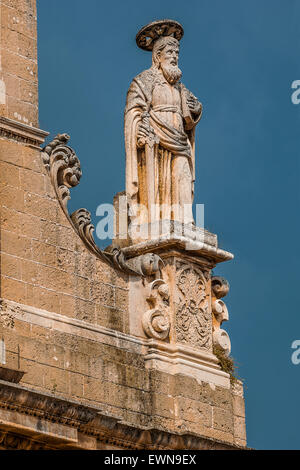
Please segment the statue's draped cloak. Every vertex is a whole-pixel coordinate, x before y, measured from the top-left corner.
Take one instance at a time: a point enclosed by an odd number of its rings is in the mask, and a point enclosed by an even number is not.
[[[202,116],[189,114],[189,121],[185,119],[183,110],[189,110],[186,99],[189,94],[193,96],[181,83],[175,85],[179,91],[179,103],[175,106],[158,105],[153,102],[153,91],[156,84],[161,84],[162,76],[154,67],[143,72],[133,80],[128,91],[125,113],[125,138],[126,160],[126,191],[129,196],[133,205],[137,203],[147,205],[147,192],[145,150],[137,148],[137,132],[143,113],[148,112],[150,116],[150,124],[159,140],[159,144],[155,150],[155,189],[155,203],[169,207],[173,204],[181,204],[193,201],[193,185],[195,178],[195,126]],[[178,124],[176,128],[170,124],[169,113],[179,112]],[[190,185],[181,180],[187,173],[185,166],[187,164],[190,174]],[[160,218],[171,218],[171,213],[167,209],[162,211]],[[175,157],[184,157],[176,161],[177,169],[175,172],[174,161]],[[191,192],[180,197],[183,190]]]

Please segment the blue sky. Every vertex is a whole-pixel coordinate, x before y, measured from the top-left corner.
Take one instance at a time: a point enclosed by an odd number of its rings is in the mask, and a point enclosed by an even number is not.
[[[114,195],[125,188],[125,159],[123,137],[123,113],[127,89],[133,77],[150,66],[152,56],[136,47],[135,36],[140,27],[155,19],[170,18],[180,21],[186,32],[181,42],[180,67],[183,71],[182,81],[203,103],[204,115],[197,129],[195,203],[205,203],[205,227],[218,235],[220,247],[235,253],[235,260],[217,266],[215,274],[226,276],[231,286],[226,302],[230,315],[229,322],[224,325],[232,340],[232,354],[239,366],[239,374],[245,381],[248,445],[258,449],[299,449],[299,405],[300,367],[291,363],[291,343],[300,337],[300,312],[297,294],[299,288],[298,243],[300,233],[299,201],[300,106],[291,103],[292,82],[300,78],[300,0],[191,0],[183,1],[173,0],[141,2],[136,0],[103,2],[98,0],[38,0],[40,127],[54,135],[59,132],[68,132],[71,136],[70,143],[80,158],[83,174],[80,185],[72,190],[71,211],[85,206],[91,211],[96,225],[96,208],[100,203],[112,201]]]

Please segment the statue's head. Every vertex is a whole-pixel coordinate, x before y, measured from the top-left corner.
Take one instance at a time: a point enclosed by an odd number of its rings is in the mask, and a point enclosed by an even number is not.
[[[152,56],[152,62],[154,67],[162,71],[165,78],[169,83],[173,84],[180,80],[182,73],[178,66],[179,48],[179,41],[175,38],[171,36],[162,36],[156,40],[153,47]]]

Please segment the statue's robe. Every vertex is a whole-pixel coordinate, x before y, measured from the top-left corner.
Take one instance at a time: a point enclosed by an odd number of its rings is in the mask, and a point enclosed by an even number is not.
[[[151,219],[138,211],[136,213],[134,206],[139,203],[149,209],[147,186],[147,170],[145,152],[145,147],[139,148],[137,144],[137,135],[138,127],[142,120],[143,113],[148,112],[150,116],[150,125],[159,140],[153,151],[154,165],[154,194],[155,204],[160,206],[160,211],[154,215],[155,220],[160,219],[175,220],[187,223],[193,222],[192,208],[195,174],[195,127],[201,117],[201,111],[197,115],[190,112],[187,103],[188,95],[194,96],[180,82],[170,86],[160,71],[152,67],[136,77],[132,82],[128,91],[125,113],[126,180],[126,191],[130,199],[131,210],[138,215],[135,223],[145,223],[153,221],[153,213]]]

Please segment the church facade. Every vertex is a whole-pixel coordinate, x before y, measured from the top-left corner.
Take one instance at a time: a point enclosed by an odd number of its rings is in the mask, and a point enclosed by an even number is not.
[[[230,341],[221,324],[228,319],[228,311],[222,299],[230,290],[227,281],[211,273],[217,263],[233,259],[231,254],[219,248],[216,235],[196,229],[179,236],[183,221],[172,220],[170,235],[142,241],[131,239],[122,246],[117,235],[110,249],[101,252],[93,238],[89,212],[84,208],[69,214],[67,203],[73,187],[79,184],[82,170],[77,154],[69,145],[69,137],[62,133],[43,144],[49,133],[40,129],[38,123],[37,17],[35,0],[0,0],[1,43],[0,48],[0,208],[1,214],[0,237],[1,281],[0,306],[0,449],[84,449],[88,450],[245,449],[246,443],[243,385],[223,365],[230,351]],[[179,27],[171,22],[163,33],[176,35]],[[195,250],[186,250],[184,237],[194,241]],[[195,105],[194,122],[199,118],[200,108]]]

